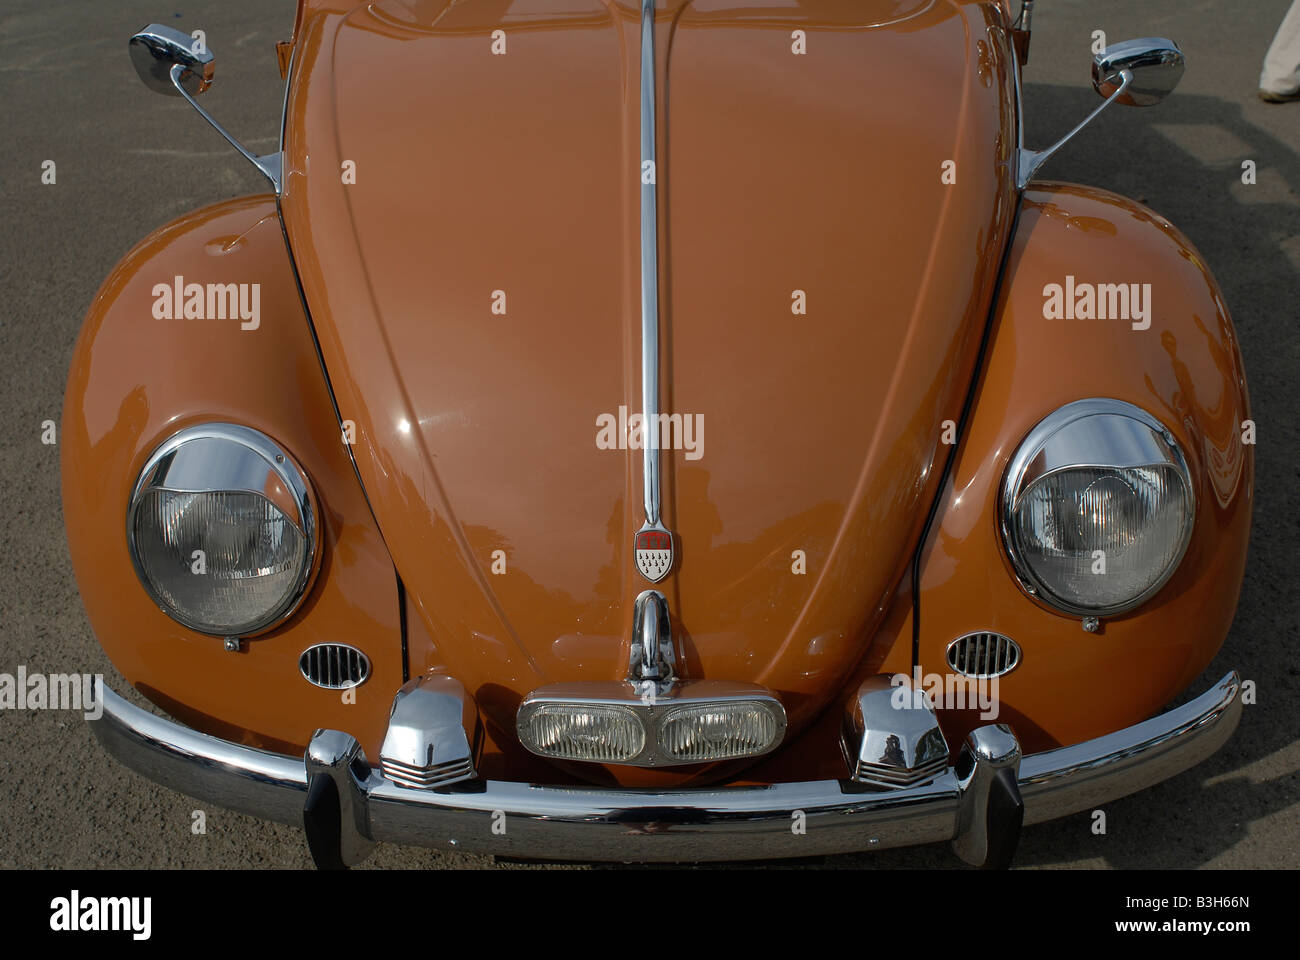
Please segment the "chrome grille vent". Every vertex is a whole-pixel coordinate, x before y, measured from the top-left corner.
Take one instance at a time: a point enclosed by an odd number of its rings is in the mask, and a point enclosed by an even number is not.
[[[936,778],[947,769],[948,755],[944,753],[927,764],[910,770],[876,764],[860,760],[855,770],[854,779],[860,782],[886,788],[904,788],[922,784]]]
[[[1018,665],[1021,659],[1021,650],[1017,643],[1009,637],[994,632],[977,632],[962,636],[951,642],[947,649],[947,661],[952,670],[965,676],[978,679],[997,677],[1008,673]]]
[[[381,769],[385,777],[394,782],[404,786],[426,789],[457,782],[474,777],[476,772],[471,759],[467,758],[421,768],[415,767],[381,756]]]
[[[344,644],[327,643],[314,645],[306,649],[300,656],[299,664],[303,677],[316,686],[328,689],[345,689],[358,686],[370,676],[371,665],[367,656],[357,648]]]

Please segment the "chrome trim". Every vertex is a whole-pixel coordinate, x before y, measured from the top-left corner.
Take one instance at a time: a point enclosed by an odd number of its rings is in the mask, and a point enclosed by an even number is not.
[[[1022,0],[1020,12],[1017,18],[1012,25],[1013,29],[1021,30],[1027,33],[1031,31],[1032,27],[1032,21],[1034,0]]]
[[[1012,69],[1016,115],[1016,137],[1015,168],[1014,173],[1016,181],[1017,190],[1021,192],[1025,189],[1030,178],[1022,175],[1023,170],[1022,166],[1025,154],[1028,152],[1024,145],[1024,118],[1021,67],[1019,56],[1014,54],[1013,49],[1013,55],[1010,59]]]
[[[366,654],[356,646],[334,642],[324,642],[309,646],[300,654],[298,663],[301,675],[310,683],[323,689],[340,690],[360,686],[370,677],[371,664]]]
[[[1130,71],[1125,70],[1120,74],[1121,82],[1113,94],[1090,113],[1087,117],[1049,147],[1039,151],[1027,150],[1023,145],[1023,126],[1021,130],[1021,144],[1018,152],[1017,175],[1017,188],[1023,191],[1039,168],[1059,149],[1089,124],[1104,110],[1123,95],[1132,81],[1133,75]],[[1017,67],[1017,82],[1019,79],[1019,71]]]
[[[762,750],[717,758],[727,760],[761,756],[773,751],[783,740],[787,721],[783,705],[768,689],[758,684],[709,680],[687,680],[663,688],[657,684],[581,682],[551,684],[534,690],[525,697],[517,710],[516,731],[523,746],[531,752],[549,759],[565,759],[584,763],[585,759],[540,750],[528,734],[528,723],[540,707],[556,705],[617,709],[640,724],[644,737],[641,751],[624,759],[603,759],[596,762],[645,767],[661,767],[713,761],[683,760],[670,756],[659,738],[664,727],[681,708],[705,705],[730,706],[745,704],[756,706],[771,716],[775,729],[771,742]]]
[[[1180,82],[1185,66],[1185,59],[1181,50],[1174,41],[1164,38],[1143,38],[1124,41],[1108,46],[1102,53],[1095,56],[1092,69],[1092,83],[1099,95],[1109,97],[1117,92],[1118,82],[1127,73],[1133,78],[1119,103],[1133,106],[1151,106],[1163,101]]]
[[[286,172],[283,168],[285,153],[285,137],[287,126],[289,100],[296,62],[297,47],[295,38],[294,46],[291,52],[288,66],[285,75],[285,83],[282,101],[281,118],[278,141],[278,156],[280,160],[280,165],[275,182],[275,191],[278,197],[283,195],[286,185]]]
[[[660,526],[659,432],[657,426],[659,407],[659,343],[657,195],[655,55],[654,50],[654,0],[642,0],[641,17],[641,65],[640,158],[642,167],[648,162],[654,164],[655,175],[650,183],[644,183],[639,168],[640,194],[641,295],[643,454],[645,530]]]
[[[246,148],[205,110],[180,83],[179,72],[183,72],[182,66],[178,64],[172,68],[171,79],[177,90],[204,119],[239,153],[262,173],[268,179],[277,195],[281,194],[282,184],[282,152],[259,156],[254,154]]]
[[[948,768],[949,749],[931,702],[922,689],[914,689],[910,677],[900,674],[896,682],[888,675],[881,674],[865,680],[847,707],[845,718],[845,744],[854,781],[887,789],[910,787],[932,780]]]
[[[1160,716],[1085,742],[1025,756],[1020,764],[1019,783],[1027,802],[1025,824],[1039,823],[1098,806],[1168,779],[1214,753],[1231,735],[1239,722],[1242,708],[1240,677],[1233,669],[1204,694]]]
[[[1195,524],[1196,501],[1192,477],[1185,457],[1171,431],[1155,417],[1133,404],[1110,398],[1091,398],[1068,403],[1043,418],[1028,434],[1012,456],[1004,475],[999,498],[999,531],[1016,579],[1026,594],[1049,607],[1074,615],[1090,617],[1112,616],[1132,610],[1151,598],[1171,577],[1185,554]],[[1037,579],[1013,538],[1010,521],[1022,490],[1040,478],[1072,467],[1127,468],[1158,465],[1174,466],[1181,478],[1189,521],[1182,546],[1162,576],[1147,589],[1126,603],[1105,607],[1080,607],[1055,596]],[[1088,428],[1065,433],[1082,420],[1101,417],[1106,420]]]
[[[474,699],[455,678],[443,675],[426,675],[411,679],[401,687],[394,699],[387,731],[380,753],[380,767],[385,777],[399,785],[411,788],[429,789],[476,778],[476,761],[482,745],[482,731]]]
[[[194,98],[209,88],[214,76],[214,54],[206,47],[201,53],[193,50],[193,40],[188,34],[157,23],[148,25],[129,40],[129,52],[138,75],[148,88],[158,93],[181,96],[232,146],[261,172],[271,183],[277,196],[281,193],[282,167],[282,151],[261,156],[252,153],[222,127]]]
[[[131,37],[128,47],[132,63],[141,81],[153,92],[168,96],[177,96],[184,92],[198,96],[211,87],[215,72],[214,53],[205,47],[202,51],[194,51],[195,41],[191,36],[173,28],[154,23],[148,26]]]
[[[1093,57],[1092,76],[1093,87],[1105,100],[1082,121],[1052,145],[1038,152],[1024,148],[1022,96],[1018,58],[1015,67],[1016,101],[1021,118],[1018,122],[1017,186],[1022,192],[1043,163],[1113,103],[1142,106],[1154,105],[1164,99],[1180,81],[1186,61],[1176,43],[1164,38],[1146,38],[1118,42]]]
[[[305,766],[308,794],[315,778],[322,778],[332,782],[337,794],[339,818],[337,843],[328,844],[346,867],[364,860],[372,851],[375,845],[369,830],[368,795],[357,785],[370,777],[370,768],[359,742],[350,735],[337,730],[317,729],[305,752]]]
[[[128,552],[141,585],[165,614],[198,633],[226,638],[256,636],[289,619],[304,599],[321,561],[322,539],[317,534],[317,520],[312,489],[306,474],[293,457],[266,435],[245,426],[227,423],[208,423],[182,429],[160,444],[144,463],[127,504],[126,517]],[[136,512],[145,493],[155,489],[191,493],[230,491],[249,492],[269,499],[302,533],[306,557],[297,579],[280,604],[260,618],[240,625],[240,629],[212,633],[210,625],[193,622],[157,599],[139,560],[135,534]]]
[[[952,670],[963,676],[975,679],[989,679],[1006,675],[1015,669],[1022,661],[1022,649],[1015,640],[1005,635],[992,631],[974,631],[958,637],[949,643],[945,652],[946,661]]]
[[[353,827],[364,839],[533,859],[596,861],[687,862],[805,857],[950,840],[969,847],[968,825],[979,821],[982,811],[961,809],[977,802],[978,792],[962,790],[952,767],[929,784],[895,791],[874,791],[850,781],[830,780],[753,786],[643,789],[557,786],[487,780],[434,790],[409,790],[350,763],[344,785],[364,798],[365,824]],[[1228,739],[1241,717],[1240,680],[1232,671],[1205,694],[1156,718],[1087,742],[1022,758],[1018,779],[1028,825],[1096,807],[1164,780],[1206,759]],[[304,758],[281,756],[202,734],[134,706],[101,684],[102,718],[88,721],[105,750],[126,765],[161,784],[207,802],[284,823],[300,824],[308,786]],[[791,830],[795,810],[803,813],[804,832]],[[504,817],[505,832],[493,831],[494,816]]]
[[[676,655],[666,597],[657,590],[645,590],[635,600],[633,635],[631,647],[628,680],[637,683],[649,683],[657,688],[658,695],[665,696],[676,679]]]
[[[228,809],[286,824],[300,825],[306,796],[307,776],[304,757],[287,756],[219,739],[132,705],[96,677],[96,700],[104,705],[102,720],[90,722],[91,728],[108,754],[150,779],[187,795],[217,804]]]
[[[652,531],[668,535],[671,548],[667,568],[655,577],[641,570],[642,575],[654,582],[661,580],[670,572],[675,559],[675,542],[661,521],[660,437],[658,428],[660,367],[659,360],[659,295],[657,205],[657,182],[659,174],[657,162],[656,129],[657,117],[655,79],[654,28],[655,0],[642,0],[641,12],[640,113],[640,158],[642,168],[647,161],[653,164],[654,176],[651,183],[643,182],[639,169],[640,196],[642,391],[643,504],[645,520],[637,535]]]
[[[1000,775],[1007,776],[1012,790],[1018,786],[1022,754],[1019,742],[1009,726],[1002,724],[991,724],[976,729],[969,734],[955,769],[958,785],[963,801],[960,805],[953,850],[965,862],[975,865],[985,864],[990,856],[990,847],[996,843],[996,838],[991,836],[988,815],[991,793],[998,788],[996,782]],[[1018,837],[1020,823],[1018,817],[1015,829]]]

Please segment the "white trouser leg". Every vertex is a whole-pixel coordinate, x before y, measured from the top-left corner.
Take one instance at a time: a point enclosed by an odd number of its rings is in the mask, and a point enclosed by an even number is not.
[[[1265,56],[1259,89],[1278,94],[1291,94],[1300,90],[1300,0],[1294,0],[1282,22]]]

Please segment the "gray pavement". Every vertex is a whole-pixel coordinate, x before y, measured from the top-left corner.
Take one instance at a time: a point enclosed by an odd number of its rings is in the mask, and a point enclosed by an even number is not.
[[[1108,833],[1095,837],[1086,814],[1026,829],[1017,863],[1022,867],[1300,867],[1300,669],[1295,544],[1300,535],[1300,464],[1294,382],[1300,371],[1297,313],[1300,302],[1300,103],[1266,106],[1254,96],[1261,58],[1290,0],[1146,0],[1040,0],[1026,82],[1027,135],[1039,147],[1070,127],[1097,103],[1089,82],[1091,33],[1100,28],[1112,40],[1155,35],[1178,40],[1190,62],[1181,87],[1167,103],[1150,110],[1114,108],[1048,163],[1041,175],[1106,187],[1137,198],[1168,217],[1194,241],[1223,287],[1240,335],[1259,432],[1255,521],[1248,572],[1232,634],[1197,690],[1233,666],[1258,684],[1258,699],[1225,749],[1203,765],[1144,793],[1108,805]],[[129,35],[152,20],[204,31],[218,61],[218,80],[204,104],[256,152],[275,145],[282,92],[272,44],[290,34],[295,6],[287,0],[115,0],[109,3],[7,0],[0,10],[0,445],[0,671],[101,672],[119,689],[125,687],[91,635],[72,575],[62,527],[57,447],[40,444],[41,421],[58,420],[71,349],[84,314],[103,277],[137,240],[166,221],[200,205],[265,189],[264,181],[181,101],[152,95],[136,80],[125,49]],[[0,867],[309,867],[301,832],[206,806],[207,834],[191,834],[191,813],[200,804],[154,785],[107,759],[76,714],[0,711]],[[945,846],[934,846],[799,864],[824,868],[956,866]],[[493,867],[493,859],[382,846],[366,866],[394,868]],[[1241,184],[1241,161],[1256,160],[1258,183]],[[57,184],[41,184],[41,164],[57,162]]]

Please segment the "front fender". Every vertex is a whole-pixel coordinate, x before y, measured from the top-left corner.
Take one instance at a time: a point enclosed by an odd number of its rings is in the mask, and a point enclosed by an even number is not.
[[[353,731],[371,756],[377,756],[393,695],[404,679],[398,589],[394,569],[351,467],[297,288],[273,196],[257,196],[226,201],[189,214],[156,231],[135,247],[110,274],[93,301],[73,353],[62,421],[62,494],[71,557],[90,625],[119,672],[152,701],[198,731],[280,752],[301,754],[316,727],[331,727]],[[206,421],[228,421],[259,429],[283,445],[299,461],[314,486],[321,513],[322,562],[313,587],[294,617],[269,634],[244,642],[239,653],[225,651],[222,639],[193,633],[161,612],[137,581],[128,552],[124,520],[131,490],[144,461],[159,443],[184,427]],[[255,329],[238,319],[157,319],[153,286],[172,283],[178,275],[188,282],[260,284],[260,321]],[[298,657],[307,646],[325,641],[348,641],[364,650],[372,662],[372,677],[353,691],[356,703],[346,703],[339,692],[312,687],[299,673]]]
[[[1243,579],[1253,495],[1253,447],[1243,441],[1243,422],[1250,417],[1243,365],[1227,307],[1211,274],[1191,244],[1161,216],[1130,200],[1095,188],[1038,182],[1026,192],[973,406],[921,561],[919,662],[923,673],[947,674],[946,645],[964,633],[990,629],[1014,638],[1024,650],[1022,663],[999,681],[1000,721],[1012,724],[1027,752],[1074,744],[1145,720],[1187,687],[1208,665],[1229,631]],[[1190,462],[1197,503],[1194,531],[1186,554],[1171,580],[1147,604],[1104,622],[1099,633],[1084,632],[1080,618],[1047,610],[1025,595],[1016,583],[998,532],[998,493],[1005,469],[1021,440],[1040,419],[1065,403],[1089,397],[1113,397],[1145,409],[1172,430]],[[1088,283],[1151,283],[1151,326],[1141,331],[1125,320],[1045,320],[1045,284],[1064,284],[1067,274]],[[969,710],[945,712],[944,725],[950,743],[960,743],[969,729],[984,721]]]

